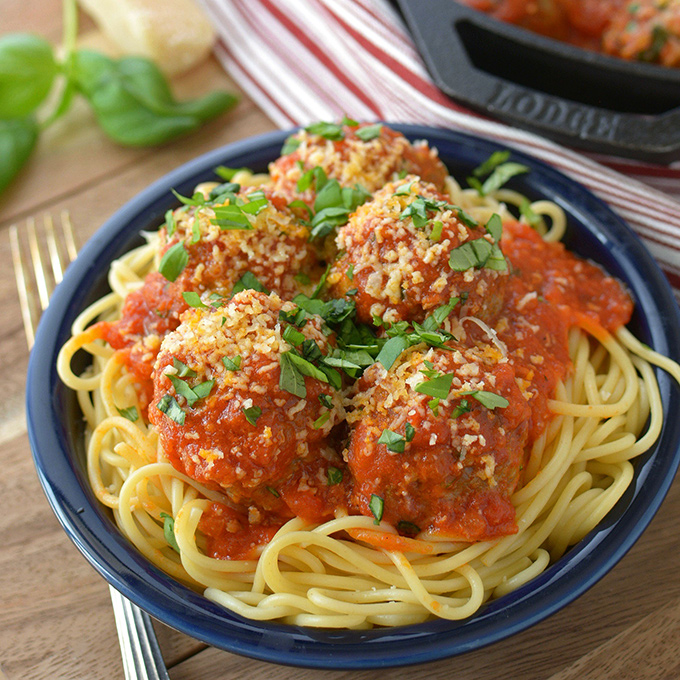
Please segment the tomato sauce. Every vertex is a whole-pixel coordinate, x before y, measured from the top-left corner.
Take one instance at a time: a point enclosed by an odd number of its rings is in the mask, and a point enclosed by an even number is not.
[[[625,59],[651,62],[670,67],[680,67],[680,3],[665,0],[457,0],[462,4],[487,13],[500,20],[517,25],[537,33],[582,47]]]

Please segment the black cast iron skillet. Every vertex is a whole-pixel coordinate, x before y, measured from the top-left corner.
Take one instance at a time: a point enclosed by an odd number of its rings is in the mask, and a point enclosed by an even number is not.
[[[571,46],[498,21],[452,0],[396,0],[436,85],[448,95],[472,109],[525,129],[531,130],[570,146],[658,163],[680,160],[680,69],[672,69],[639,62],[629,62]]]

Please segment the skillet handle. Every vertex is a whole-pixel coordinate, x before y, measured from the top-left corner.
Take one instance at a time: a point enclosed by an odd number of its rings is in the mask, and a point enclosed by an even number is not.
[[[667,163],[680,159],[680,71],[636,62],[628,62],[566,45],[501,22],[451,0],[396,0],[419,50],[437,86],[448,95],[471,108],[521,128],[528,129],[570,146],[658,163]]]

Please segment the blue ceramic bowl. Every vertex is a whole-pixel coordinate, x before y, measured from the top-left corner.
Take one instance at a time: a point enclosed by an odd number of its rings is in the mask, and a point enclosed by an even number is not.
[[[277,157],[287,133],[278,132],[246,140],[206,154],[157,181],[114,215],[89,241],[58,287],[40,325],[29,365],[27,392],[28,428],[35,464],[47,498],[64,529],[89,562],[117,589],[163,623],[216,647],[262,660],[309,667],[341,669],[373,668],[426,662],[477,649],[530,627],[575,599],[611,569],[640,536],[660,506],[680,461],[680,418],[667,418],[657,445],[637,460],[634,483],[601,525],[536,579],[510,594],[486,605],[474,617],[462,622],[433,621],[407,627],[359,632],[318,630],[242,619],[180,584],[147,562],[124,538],[90,491],[86,477],[82,422],[74,395],[59,382],[55,367],[58,351],[67,338],[74,318],[87,305],[107,291],[106,275],[110,262],[141,242],[139,231],[157,229],[166,210],[176,204],[170,188],[189,196],[197,182],[216,178],[212,169],[219,165],[265,170],[267,163]],[[626,225],[586,189],[536,159],[515,152],[512,158],[531,167],[531,172],[513,179],[511,185],[533,198],[546,197],[560,204],[569,214],[568,247],[601,264],[628,286],[636,305],[631,327],[639,338],[663,354],[680,361],[680,315],[668,283],[642,244]],[[436,148],[454,176],[464,177],[498,148],[495,143],[454,133],[415,126],[394,126],[412,139],[426,139]],[[665,412],[680,397],[680,389],[663,372],[657,371]]]

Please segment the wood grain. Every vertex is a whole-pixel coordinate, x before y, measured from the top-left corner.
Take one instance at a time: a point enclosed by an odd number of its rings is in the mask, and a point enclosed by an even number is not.
[[[67,678],[101,680],[124,677],[106,584],[72,544],[55,519],[42,492],[31,459],[24,417],[24,383],[28,358],[16,295],[6,228],[29,217],[69,210],[81,245],[118,208],[154,180],[197,155],[227,143],[275,128],[245,95],[236,108],[193,135],[158,149],[123,149],[111,143],[99,131],[85,105],[79,105],[44,135],[29,166],[0,200],[0,354],[3,360],[3,404],[0,420],[0,673],[10,680]],[[410,668],[368,671],[321,671],[286,667],[243,658],[210,647],[157,623],[160,642],[172,680],[249,678],[253,680],[370,679],[384,677],[410,679],[496,680],[499,676],[535,680],[574,680],[578,678],[663,680],[680,677],[680,536],[676,519],[680,514],[680,489],[675,485],[648,530],[614,570],[570,606],[530,629],[487,648],[453,659]],[[61,8],[58,0],[0,0],[0,31],[33,30],[55,41],[60,37]],[[213,59],[172,83],[179,97],[189,97],[214,88],[238,89]]]

